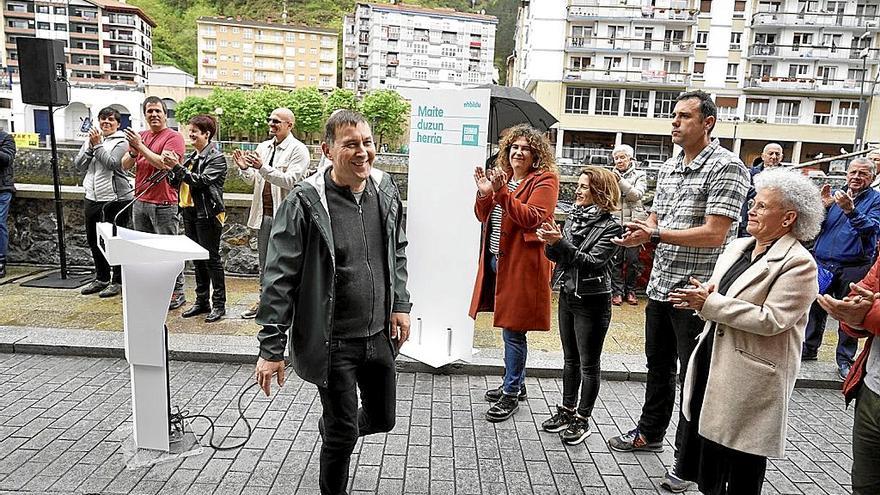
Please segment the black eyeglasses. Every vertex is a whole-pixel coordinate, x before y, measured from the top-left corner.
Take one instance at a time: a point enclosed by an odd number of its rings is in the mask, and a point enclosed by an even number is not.
[[[267,124],[271,124],[278,125],[282,123],[284,123],[287,121],[284,121],[270,117],[266,119]]]

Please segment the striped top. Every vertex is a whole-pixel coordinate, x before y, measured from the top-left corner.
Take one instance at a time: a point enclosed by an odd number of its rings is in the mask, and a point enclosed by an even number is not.
[[[489,247],[490,251],[493,255],[497,255],[499,251],[500,239],[500,233],[503,213],[500,204],[496,204],[493,209],[490,215],[489,222],[490,231],[489,236]],[[515,180],[511,178],[507,185],[509,191],[514,192],[523,179]]]

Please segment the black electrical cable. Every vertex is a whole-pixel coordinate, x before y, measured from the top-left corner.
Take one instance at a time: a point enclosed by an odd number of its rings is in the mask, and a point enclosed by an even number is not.
[[[199,414],[190,415],[187,410],[180,411],[178,407],[176,412],[171,414],[169,421],[176,431],[183,432],[183,421],[187,419],[194,419],[199,418],[207,420],[210,425],[206,433],[210,433],[209,438],[209,446],[214,449],[220,451],[234,450],[242,447],[248,442],[252,435],[253,427],[245,416],[242,401],[244,395],[258,383],[254,382],[242,391],[238,397],[237,406],[239,417],[232,426],[233,430],[240,420],[243,420],[247,428],[247,434],[243,441],[235,445],[227,446],[218,445],[214,443],[214,439],[215,425],[213,419],[205,415]],[[286,366],[285,372],[290,367]]]

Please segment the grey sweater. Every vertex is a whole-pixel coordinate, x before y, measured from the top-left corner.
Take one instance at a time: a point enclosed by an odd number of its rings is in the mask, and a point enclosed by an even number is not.
[[[122,200],[131,200],[133,196],[133,190],[130,182],[122,170],[122,159],[129,148],[123,131],[118,131],[113,134],[104,138],[103,142],[91,148],[87,139],[75,158],[74,164],[77,169],[86,172],[83,182],[86,199],[99,202]]]

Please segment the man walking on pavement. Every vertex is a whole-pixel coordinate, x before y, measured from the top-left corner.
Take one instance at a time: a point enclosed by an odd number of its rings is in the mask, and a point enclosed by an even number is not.
[[[821,189],[821,197],[827,213],[813,247],[813,253],[818,265],[834,274],[826,293],[840,299],[849,293],[851,284],[859,281],[867,274],[874,260],[880,233],[880,193],[870,187],[876,172],[872,161],[864,157],[859,157],[852,160],[847,170],[846,188],[832,193],[830,184],[825,184]],[[810,316],[805,332],[805,338],[801,360],[816,360],[826,326],[827,313],[818,302],[814,302],[810,310]],[[844,379],[852,366],[857,349],[857,341],[838,328],[838,343],[836,353],[836,362],[840,378]]]
[[[302,179],[309,167],[310,157],[307,147],[291,135],[295,120],[292,111],[286,108],[276,108],[267,119],[271,139],[261,143],[254,152],[233,151],[233,160],[240,170],[241,178],[254,185],[252,203],[247,222],[248,227],[259,231],[257,245],[260,275],[264,270],[269,237],[275,215],[284,198],[297,182]],[[253,306],[241,314],[241,318],[250,319],[256,316],[259,305],[259,300]]]
[[[137,199],[132,208],[132,222],[135,230],[149,233],[177,235],[179,226],[178,209],[178,190],[166,180],[157,178],[155,174],[170,170],[171,167],[164,163],[164,156],[176,158],[184,156],[185,152],[184,140],[181,134],[167,126],[167,110],[164,102],[156,96],[150,96],[143,101],[142,109],[149,129],[137,133],[130,128],[124,130],[129,146],[129,152],[123,157],[122,166],[126,171],[136,166],[134,195]],[[168,309],[177,309],[185,303],[183,271],[177,277]]]
[[[8,236],[7,219],[10,207],[15,190],[14,184],[13,167],[16,151],[16,147],[13,136],[3,130],[0,130],[0,278],[6,277],[6,259],[8,248]]]
[[[650,241],[657,244],[652,271],[647,288],[648,301],[645,312],[645,349],[648,371],[644,406],[636,428],[609,440],[608,445],[612,450],[627,452],[640,451],[659,452],[663,450],[663,440],[672,415],[676,393],[676,365],[678,361],[679,383],[683,382],[688,360],[696,343],[695,338],[702,330],[704,322],[692,311],[674,308],[668,297],[674,289],[687,286],[690,277],[708,281],[724,245],[736,235],[740,212],[749,184],[748,172],[738,157],[722,147],[717,139],[709,138],[717,116],[715,104],[706,92],[694,91],[679,95],[672,116],[672,141],[683,149],[678,155],[666,161],[659,171],[652,211],[646,221],[635,220],[625,225],[627,232],[617,243],[627,248],[638,246]],[[686,491],[689,483],[677,477],[674,470],[665,474],[661,487],[674,492]],[[680,428],[675,435],[676,454],[681,443]]]
[[[296,185],[278,208],[270,238],[258,315],[260,354],[254,375],[267,397],[275,374],[279,387],[284,381],[284,352],[289,335],[291,365],[302,379],[317,385],[323,409],[318,425],[323,442],[320,455],[320,488],[323,495],[346,494],[351,455],[359,436],[390,431],[395,424],[396,402],[395,354],[409,336],[411,304],[408,291],[402,204],[398,190],[390,175],[372,167],[376,152],[371,130],[363,115],[344,109],[328,119],[322,151],[333,163]]]

